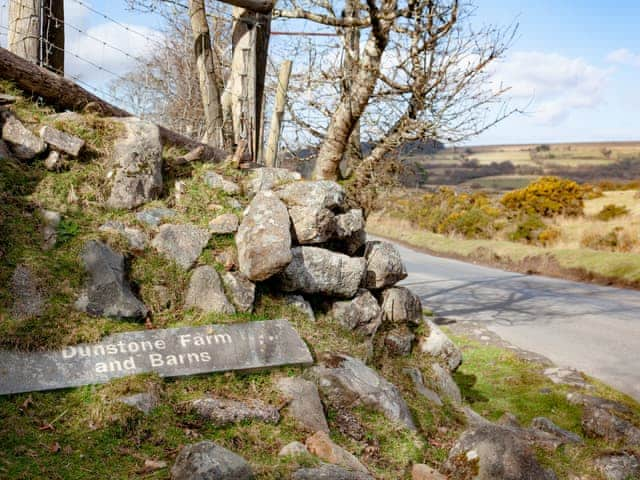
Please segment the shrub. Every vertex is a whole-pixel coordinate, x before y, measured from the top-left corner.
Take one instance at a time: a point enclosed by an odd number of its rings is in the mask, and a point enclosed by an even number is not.
[[[581,240],[581,246],[596,250],[600,250],[618,252],[631,252],[637,250],[640,243],[637,234],[622,227],[617,227],[607,233],[591,232],[585,233]]]
[[[518,223],[515,230],[509,235],[509,239],[513,241],[528,243],[537,243],[540,233],[548,228],[539,215],[535,214],[528,214]]]
[[[621,206],[613,204],[606,204],[596,216],[597,219],[603,221],[608,221],[614,218],[628,214],[630,212],[626,206]]]
[[[576,216],[583,214],[585,189],[573,181],[555,177],[543,177],[531,183],[525,188],[506,193],[501,199],[501,203],[509,210],[529,214],[535,214],[545,217],[551,217],[559,215]]]
[[[549,246],[555,244],[559,239],[561,235],[561,231],[553,227],[549,227],[539,233],[537,241],[540,245],[545,246]]]

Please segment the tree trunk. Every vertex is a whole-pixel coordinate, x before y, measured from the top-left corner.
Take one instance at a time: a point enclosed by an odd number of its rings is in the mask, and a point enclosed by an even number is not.
[[[382,56],[387,44],[391,21],[378,19],[372,23],[371,31],[364,49],[364,54],[353,83],[350,95],[342,97],[334,114],[331,119],[325,139],[319,151],[313,176],[317,179],[336,180],[338,176],[339,166],[348,144],[349,138],[366,107],[374,91],[380,70]],[[385,11],[394,11],[396,4],[396,0],[390,0],[382,3]],[[373,19],[377,14],[377,10],[372,0],[368,0],[370,13]]]
[[[13,53],[33,63],[39,63],[41,58],[40,54],[41,22],[41,0],[11,0],[9,3],[9,18],[8,49]]]
[[[203,104],[206,124],[205,135],[203,141],[214,147],[221,148],[231,148],[231,143],[229,132],[225,132],[221,98],[220,85],[222,85],[221,76],[216,63],[211,44],[211,37],[205,9],[204,0],[189,0],[189,13],[193,39],[201,96]]]
[[[64,0],[44,0],[43,13],[43,33],[42,66],[62,75],[64,74],[65,48],[64,6]]]
[[[278,80],[275,103],[273,111],[264,164],[268,167],[277,167],[277,161],[279,142],[281,131],[281,125],[285,110],[287,93],[292,66],[291,60],[286,60],[281,64]]]
[[[353,81],[357,73],[360,55],[360,28],[346,28],[345,37],[345,51],[343,63],[343,71],[342,96],[349,98],[351,110],[357,107],[354,100],[351,96],[351,90],[353,86]],[[360,128],[359,120],[354,127],[349,139],[347,147],[340,165],[340,173],[341,177],[346,178],[350,176],[356,166],[362,158]],[[345,17],[350,18],[358,18],[359,14],[359,3],[355,0],[347,0],[345,3]]]

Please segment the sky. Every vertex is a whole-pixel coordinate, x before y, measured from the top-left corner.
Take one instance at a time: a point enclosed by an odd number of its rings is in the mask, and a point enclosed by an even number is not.
[[[504,59],[494,67],[494,79],[510,87],[508,94],[509,105],[525,111],[512,116],[469,142],[473,144],[533,143],[640,140],[640,91],[637,80],[640,75],[640,29],[636,28],[640,14],[640,3],[636,0],[618,0],[611,2],[588,0],[477,0],[473,23],[509,26],[518,23],[517,33]],[[111,79],[131,69],[135,64],[134,58],[144,56],[145,52],[154,47],[155,30],[160,24],[160,19],[153,15],[126,11],[124,0],[65,0],[68,49],[79,57],[67,54],[67,72],[104,93]],[[7,0],[0,0],[0,26],[6,26]],[[69,26],[76,27],[92,37],[108,40],[109,46],[89,38]],[[117,25],[91,10],[87,6],[106,14],[122,24]],[[6,45],[6,30],[0,27],[0,45]],[[99,70],[78,56],[103,66]],[[272,29],[283,30],[288,27],[278,22]]]

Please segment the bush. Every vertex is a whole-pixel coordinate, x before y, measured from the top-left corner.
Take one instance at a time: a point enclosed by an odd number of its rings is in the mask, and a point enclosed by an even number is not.
[[[535,214],[529,214],[521,221],[517,225],[515,230],[509,235],[509,239],[517,242],[532,243],[536,243],[541,232],[543,232],[547,227],[539,215]]]
[[[621,206],[613,204],[606,204],[596,216],[597,219],[603,221],[608,221],[614,218],[625,215],[629,213],[629,211],[626,206]]]
[[[576,182],[556,177],[543,177],[531,183],[525,188],[506,193],[500,201],[508,210],[528,214],[535,214],[545,217],[553,217],[558,215],[577,216],[583,213],[585,189]]]
[[[637,250],[640,243],[637,234],[622,227],[617,227],[607,233],[589,232],[584,234],[581,240],[581,245],[584,247],[599,250],[628,253]]]

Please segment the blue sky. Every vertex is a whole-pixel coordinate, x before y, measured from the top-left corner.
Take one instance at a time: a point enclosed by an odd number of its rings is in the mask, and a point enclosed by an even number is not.
[[[640,74],[640,29],[636,26],[640,15],[640,2],[629,0],[606,2],[590,0],[478,0],[474,22],[507,25],[517,22],[519,26],[517,35],[503,62],[495,68],[495,78],[513,87],[509,94],[511,105],[527,109],[525,115],[515,115],[469,142],[476,144],[581,141],[640,140],[640,90],[637,79]],[[126,11],[124,0],[65,0],[67,21],[99,38],[107,38],[111,44],[135,57],[142,56],[154,44],[140,36],[108,23],[105,19],[87,10],[83,2],[115,18],[135,31],[151,38],[160,22],[156,16]],[[132,60],[115,50],[88,39],[67,28],[68,48],[82,57],[92,59],[113,73],[123,73],[132,67]],[[113,76],[69,55],[67,70],[88,83],[104,87]],[[0,0],[0,25],[6,25],[6,0]],[[279,22],[273,29],[284,30],[288,26]],[[5,43],[4,31],[0,29],[0,45]]]

